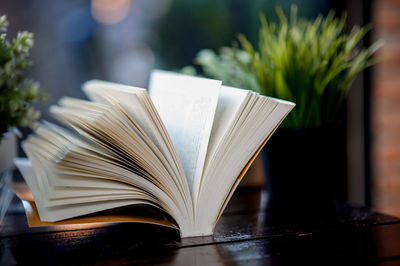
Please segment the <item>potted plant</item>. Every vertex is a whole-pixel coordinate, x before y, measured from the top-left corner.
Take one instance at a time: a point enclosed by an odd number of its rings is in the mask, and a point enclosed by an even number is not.
[[[8,24],[6,16],[0,16],[0,118],[0,213],[0,221],[5,212],[8,192],[5,185],[13,167],[13,159],[17,154],[17,140],[14,129],[18,126],[23,126],[28,125],[35,121],[39,116],[39,111],[34,109],[33,104],[44,98],[44,94],[39,91],[39,84],[24,77],[24,70],[33,63],[28,59],[29,51],[33,45],[33,37],[32,33],[26,32],[19,32],[16,38],[11,41],[7,40],[6,35]]]
[[[332,11],[324,18],[321,14],[313,21],[297,18],[297,9],[293,5],[289,19],[281,9],[277,8],[278,23],[270,23],[262,16],[257,49],[242,35],[238,36],[240,46],[235,44],[231,47],[224,47],[217,53],[210,50],[201,50],[194,61],[201,67],[205,76],[223,80],[227,85],[254,90],[262,94],[295,102],[296,106],[267,144],[265,149],[268,160],[268,173],[266,183],[269,194],[269,207],[274,210],[290,213],[302,212],[306,209],[312,213],[316,210],[331,210],[333,203],[333,188],[336,179],[340,178],[338,168],[345,169],[345,133],[339,119],[344,107],[348,89],[359,72],[373,64],[372,55],[382,44],[378,42],[367,48],[358,48],[360,41],[368,31],[368,27],[355,27],[346,34],[346,15],[337,18]],[[196,74],[194,67],[184,67],[183,72]]]

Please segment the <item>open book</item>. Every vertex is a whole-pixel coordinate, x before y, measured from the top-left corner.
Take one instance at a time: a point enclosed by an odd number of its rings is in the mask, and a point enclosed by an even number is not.
[[[220,81],[156,70],[151,73],[149,93],[144,89],[96,80],[85,82],[83,89],[90,101],[64,97],[57,105],[50,108],[51,114],[69,129],[44,121],[22,145],[30,160],[17,158],[16,162],[34,197],[34,203],[24,204],[32,225],[70,223],[96,220],[97,212],[129,205],[144,204],[160,209],[172,217],[171,221],[131,217],[133,221],[149,222],[178,228],[182,237],[211,235],[216,223],[242,177],[262,147],[293,107],[293,103],[263,96],[251,91],[224,86]]]

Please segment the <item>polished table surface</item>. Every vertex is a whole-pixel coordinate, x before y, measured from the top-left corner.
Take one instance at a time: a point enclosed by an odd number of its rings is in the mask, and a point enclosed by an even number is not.
[[[319,219],[317,214],[312,220],[305,217],[296,217],[281,219],[266,210],[266,195],[261,189],[240,189],[235,194],[217,225],[213,236],[180,239],[176,230],[145,224],[106,224],[29,228],[20,201],[15,198],[6,216],[0,235],[0,265],[17,264],[91,264],[121,265],[128,264],[195,265],[372,265],[400,265],[400,219],[391,216],[378,213],[370,209],[361,207],[352,207],[345,204],[336,204],[336,214],[334,218],[326,219]]]

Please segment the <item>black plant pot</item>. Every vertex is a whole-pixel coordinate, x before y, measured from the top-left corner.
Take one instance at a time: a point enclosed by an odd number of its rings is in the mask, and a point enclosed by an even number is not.
[[[335,127],[333,128],[291,129],[279,128],[269,141],[263,151],[264,164],[266,165],[266,187],[268,194],[268,210],[276,214],[280,217],[299,217],[315,219],[315,217],[326,218],[335,217],[335,200],[346,200],[347,189],[346,166],[346,140],[344,127]]]

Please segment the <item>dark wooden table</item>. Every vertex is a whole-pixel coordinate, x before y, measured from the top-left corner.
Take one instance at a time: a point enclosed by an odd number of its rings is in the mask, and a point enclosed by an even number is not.
[[[367,208],[353,207],[343,204],[336,204],[337,214],[333,220],[313,219],[306,222],[305,219],[278,219],[265,210],[266,196],[261,190],[240,190],[237,191],[216,227],[214,236],[182,239],[175,230],[144,224],[120,224],[29,228],[20,202],[15,199],[6,217],[0,236],[0,265],[15,264],[110,264],[114,265],[129,264],[225,265],[383,265],[400,265],[400,219],[375,212]]]

